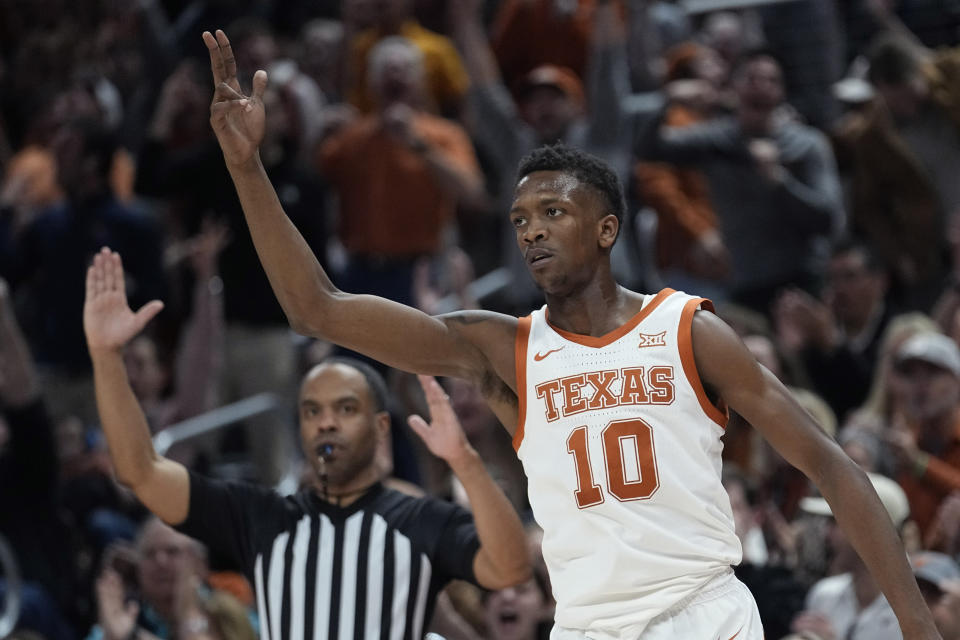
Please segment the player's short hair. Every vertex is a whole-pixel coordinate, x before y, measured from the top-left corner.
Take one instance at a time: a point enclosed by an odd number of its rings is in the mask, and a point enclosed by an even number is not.
[[[621,184],[616,172],[604,161],[597,157],[562,143],[551,145],[545,145],[534,150],[521,159],[516,178],[516,184],[531,173],[542,171],[557,171],[566,173],[575,177],[581,182],[590,186],[602,196],[608,213],[614,215],[622,228],[626,210],[626,205]]]
[[[331,356],[324,359],[319,366],[334,364],[340,364],[354,369],[364,377],[373,403],[373,408],[376,413],[388,411],[388,400],[389,396],[386,383],[382,375],[369,364],[358,359],[346,356]]]

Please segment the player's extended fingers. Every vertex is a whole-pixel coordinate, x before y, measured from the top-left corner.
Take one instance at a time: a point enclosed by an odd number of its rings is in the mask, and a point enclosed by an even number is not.
[[[244,96],[226,82],[221,82],[216,87],[215,93],[217,98],[224,100],[245,100]]]
[[[218,29],[216,32],[216,39],[219,45],[224,65],[224,81],[240,92],[240,86],[237,77],[237,67],[235,57],[232,51],[232,47],[228,38],[224,31]]]
[[[214,84],[218,85],[225,80],[225,66],[223,56],[217,39],[208,31],[204,31],[202,35],[204,42],[207,47],[209,52]]]
[[[268,77],[267,72],[261,69],[254,74],[253,81],[253,95],[257,100],[262,100],[268,81]]]
[[[223,30],[218,29],[216,32],[216,39],[221,51],[224,66],[225,80],[232,83],[236,82],[237,68],[235,57],[233,53],[231,44],[227,36]]]

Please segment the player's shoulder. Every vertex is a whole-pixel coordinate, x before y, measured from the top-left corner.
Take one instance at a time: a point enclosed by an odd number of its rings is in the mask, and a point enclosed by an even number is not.
[[[682,324],[689,331],[690,339],[694,354],[698,356],[714,353],[727,353],[742,343],[735,328],[717,313],[711,301],[705,298],[694,296],[689,296],[683,304],[684,311]]]
[[[669,287],[665,287],[658,290],[653,290],[642,292],[624,288],[623,290],[626,295],[633,300],[633,304],[645,308],[658,306],[666,301],[675,302],[686,302],[694,299],[704,301],[710,306],[712,305],[708,298],[684,291],[675,289]]]
[[[659,311],[665,311],[669,314],[679,314],[688,319],[703,316],[711,317],[716,320],[714,303],[708,298],[696,294],[670,288],[664,288],[658,291],[644,294],[629,292],[643,302],[639,303],[640,313],[645,317]]]

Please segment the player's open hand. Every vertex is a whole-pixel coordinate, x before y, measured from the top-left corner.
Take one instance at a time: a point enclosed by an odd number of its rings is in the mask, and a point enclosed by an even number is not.
[[[237,78],[237,65],[229,40],[223,30],[217,30],[215,36],[206,30],[202,36],[210,55],[215,91],[211,107],[210,121],[228,165],[238,166],[252,160],[264,136],[265,128],[265,112],[262,98],[267,85],[267,73],[263,70],[258,70],[253,77],[252,95],[247,96],[243,94]]]
[[[413,415],[408,418],[408,424],[426,444],[430,452],[444,460],[453,467],[465,457],[470,455],[473,451],[463,432],[458,419],[454,412],[447,395],[436,380],[430,376],[419,375],[418,379],[424,391],[428,405],[431,419],[430,425],[420,415]]]
[[[135,313],[129,307],[125,291],[124,272],[119,254],[104,247],[95,257],[92,265],[88,268],[83,319],[88,346],[91,352],[122,349],[163,307],[163,303],[158,300],[151,301]]]

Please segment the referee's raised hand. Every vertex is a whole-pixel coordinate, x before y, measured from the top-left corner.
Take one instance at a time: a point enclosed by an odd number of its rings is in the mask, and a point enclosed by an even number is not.
[[[517,514],[499,486],[490,475],[476,451],[470,444],[465,436],[447,395],[436,380],[431,376],[419,375],[418,379],[425,392],[431,419],[430,425],[421,416],[413,415],[407,420],[411,427],[425,443],[429,450],[449,464],[466,493],[475,522],[481,545],[474,559],[473,567],[477,581],[480,585],[493,590],[525,582],[532,576],[532,570],[523,527]]]
[[[431,421],[429,425],[420,415],[411,415],[408,419],[408,424],[424,442],[432,454],[441,458],[455,468],[462,459],[474,453],[473,449],[469,443],[454,412],[447,395],[437,381],[431,376],[419,375],[418,379],[423,390],[428,404]]]
[[[84,329],[90,351],[105,350],[117,351],[121,349],[142,330],[145,325],[163,309],[163,303],[157,299],[149,302],[135,312],[130,308],[126,297],[124,271],[119,254],[104,247],[95,257],[87,272],[86,289],[83,317]]]

